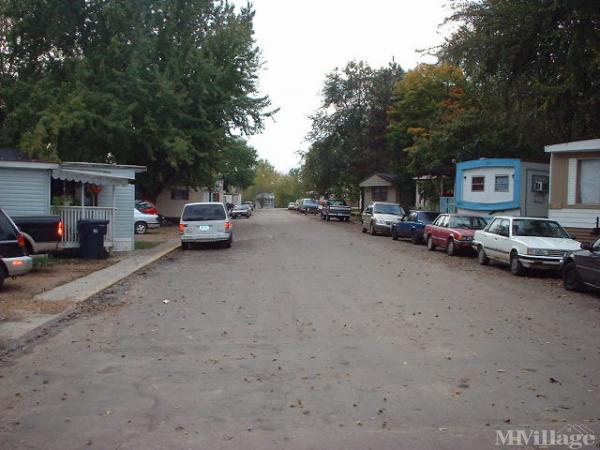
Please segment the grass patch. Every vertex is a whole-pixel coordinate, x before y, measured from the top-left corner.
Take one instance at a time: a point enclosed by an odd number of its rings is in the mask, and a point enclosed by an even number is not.
[[[154,241],[135,241],[135,250],[142,250],[154,248],[160,244],[160,242]]]

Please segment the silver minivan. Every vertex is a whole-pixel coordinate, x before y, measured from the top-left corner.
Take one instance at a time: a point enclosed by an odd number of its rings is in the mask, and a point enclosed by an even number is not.
[[[190,203],[185,205],[183,209],[180,221],[179,228],[181,243],[183,249],[189,249],[193,243],[210,242],[223,242],[227,248],[231,247],[233,240],[232,223],[228,215],[224,204],[217,202],[202,202],[200,203]]]

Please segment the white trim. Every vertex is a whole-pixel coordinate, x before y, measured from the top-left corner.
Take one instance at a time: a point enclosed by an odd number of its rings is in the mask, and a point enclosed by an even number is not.
[[[91,171],[86,171],[74,169],[65,169],[61,168],[52,170],[52,177],[56,179],[60,179],[81,182],[95,184],[114,185],[125,186],[129,184],[129,180],[133,180],[136,178],[128,177],[118,176],[107,173]]]
[[[578,158],[569,158],[568,163],[567,188],[567,205],[576,205],[577,180],[577,172]]]
[[[43,169],[41,170],[55,169],[59,167],[59,163],[46,163],[38,162],[16,161],[0,161],[0,167],[6,168],[25,169]]]
[[[556,144],[545,146],[545,152],[549,153],[560,152],[567,152],[590,151],[600,151],[600,139],[594,139],[590,140],[576,141],[571,142]]]

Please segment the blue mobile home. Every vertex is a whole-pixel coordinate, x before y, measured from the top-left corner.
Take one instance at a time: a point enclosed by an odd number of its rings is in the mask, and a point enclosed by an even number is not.
[[[549,164],[524,162],[518,159],[480,159],[461,162],[456,165],[455,190],[455,199],[457,212],[482,215],[501,215],[548,217],[548,207]]]

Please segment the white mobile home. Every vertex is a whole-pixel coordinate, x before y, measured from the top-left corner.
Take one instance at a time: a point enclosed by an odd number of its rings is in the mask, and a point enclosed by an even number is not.
[[[16,149],[0,149],[0,207],[13,216],[47,215],[54,214],[62,217],[65,227],[63,245],[66,249],[78,247],[77,222],[81,219],[109,220],[108,233],[105,239],[105,247],[117,251],[128,251],[134,248],[134,183],[136,174],[145,171],[145,167],[135,166],[77,162],[54,163],[33,160]]]

